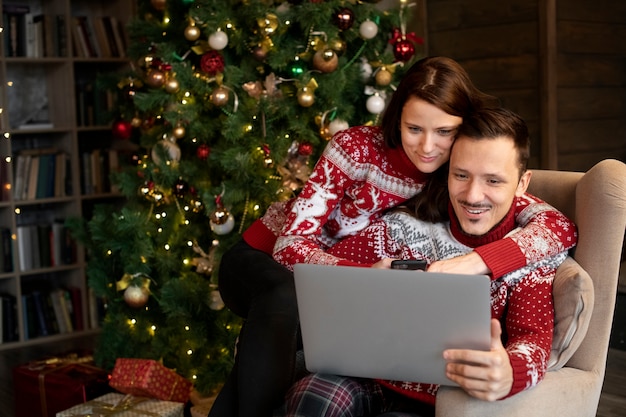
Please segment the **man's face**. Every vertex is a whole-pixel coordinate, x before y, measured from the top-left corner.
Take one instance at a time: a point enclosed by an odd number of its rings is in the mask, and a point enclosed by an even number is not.
[[[518,153],[514,146],[513,140],[506,137],[500,137],[493,139],[475,140],[462,136],[457,138],[451,151],[449,178],[448,183],[451,202],[462,229],[466,233],[479,236],[485,234],[501,221],[508,212],[516,196],[520,196],[526,191],[531,175],[530,171],[526,171],[520,180],[518,162]]]

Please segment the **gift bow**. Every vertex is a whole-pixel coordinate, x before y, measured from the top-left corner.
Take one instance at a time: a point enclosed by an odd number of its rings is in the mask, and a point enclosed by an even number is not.
[[[396,27],[393,31],[392,37],[389,41],[390,45],[395,45],[398,41],[403,40],[408,40],[416,44],[422,45],[424,43],[424,39],[422,37],[418,37],[414,32],[404,33]]]
[[[91,413],[75,416],[73,417],[85,416],[87,415],[92,416],[94,415],[111,416],[124,411],[131,411],[140,414],[150,416],[159,417],[158,413],[143,410],[133,409],[136,405],[147,400],[147,398],[137,397],[130,395],[126,395],[114,404],[109,404],[95,400],[89,402],[95,405],[92,409]]]

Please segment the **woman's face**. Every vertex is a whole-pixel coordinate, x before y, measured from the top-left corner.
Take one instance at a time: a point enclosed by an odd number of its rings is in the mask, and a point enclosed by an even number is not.
[[[462,118],[448,114],[437,107],[419,98],[410,97],[403,106],[400,122],[400,130],[402,146],[408,157],[419,170],[424,173],[432,173],[449,160],[450,152],[458,127],[462,122]]]

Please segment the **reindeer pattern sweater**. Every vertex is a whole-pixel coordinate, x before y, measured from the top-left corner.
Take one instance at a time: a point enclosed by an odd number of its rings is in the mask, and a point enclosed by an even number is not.
[[[551,350],[554,324],[554,314],[552,296],[552,284],[557,268],[566,258],[567,251],[523,267],[491,282],[491,301],[492,317],[501,320],[504,338],[503,343],[508,353],[513,370],[514,381],[509,396],[534,386],[544,377]],[[528,195],[518,199],[506,218],[485,236],[477,237],[464,234],[451,211],[451,222],[433,224],[419,220],[404,212],[393,212],[385,215],[382,220],[371,225],[360,233],[337,244],[329,251],[336,256],[344,257],[360,263],[373,263],[385,257],[399,259],[424,259],[429,264],[436,260],[447,259],[466,254],[478,246],[490,243],[508,236],[515,237],[521,230],[515,227],[514,213],[521,210],[521,215],[532,206],[533,198]],[[380,380],[381,384],[408,397],[429,403],[434,404],[438,385],[415,382]]]
[[[286,202],[278,202],[269,207],[264,216],[251,225],[243,234],[243,238],[250,246],[273,255],[274,259],[291,270],[296,263],[311,263],[337,265],[366,266],[360,263],[328,253],[328,249],[345,237],[352,236],[380,219],[384,211],[403,203],[421,191],[429,176],[419,171],[401,148],[390,148],[386,145],[380,127],[359,126],[337,133],[331,140],[316,165],[309,179],[298,196]],[[493,277],[498,277],[528,264],[571,248],[576,244],[576,229],[573,223],[558,211],[540,200],[536,199],[532,202],[533,207],[524,214],[518,213],[517,223],[525,227],[515,239],[509,238],[487,244],[475,249],[490,270]]]

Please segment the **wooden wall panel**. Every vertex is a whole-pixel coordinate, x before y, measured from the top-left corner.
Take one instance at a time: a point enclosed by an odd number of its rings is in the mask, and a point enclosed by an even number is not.
[[[487,0],[426,0],[428,50],[430,55],[446,55],[456,59],[466,68],[479,88],[500,98],[503,104],[522,115],[531,127],[533,146],[531,161],[540,161],[543,168],[585,170],[608,156],[626,161],[626,1],[594,0],[592,4],[587,0],[543,0],[527,1],[513,0],[498,2]]]

